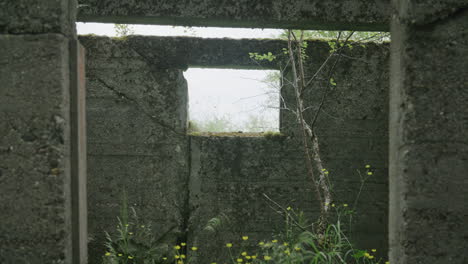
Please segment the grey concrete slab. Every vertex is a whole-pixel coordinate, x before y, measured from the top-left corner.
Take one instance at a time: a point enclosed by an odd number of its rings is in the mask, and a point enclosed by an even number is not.
[[[395,7],[399,12],[395,15],[392,29],[392,47],[390,116],[390,263],[466,263],[468,259],[466,252],[468,242],[466,204],[466,194],[468,190],[468,156],[467,152],[468,140],[468,78],[466,72],[468,68],[468,12],[465,1],[411,1],[395,1]]]
[[[22,36],[0,35],[0,50],[9,52],[0,52],[0,198],[2,202],[0,208],[2,215],[0,222],[0,258],[2,263],[72,263],[71,188],[70,137],[70,87],[69,40],[61,35],[52,34]]]
[[[77,8],[77,4],[76,0],[13,0],[0,0],[0,34],[32,34],[53,33],[62,34],[73,37],[75,34],[75,23]]]
[[[384,31],[389,29],[390,11],[390,0],[372,0],[368,1],[358,0],[328,1],[320,0],[303,0],[299,1],[285,0],[258,1],[244,0],[230,0],[226,1],[210,0],[191,0],[181,1],[165,0],[123,1],[101,0],[80,0],[78,20],[85,22],[94,22],[171,25],[225,27],[318,29],[341,30],[349,29],[360,30],[375,30]]]

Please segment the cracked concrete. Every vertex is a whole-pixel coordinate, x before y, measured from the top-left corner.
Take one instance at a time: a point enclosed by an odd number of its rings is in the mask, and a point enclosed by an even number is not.
[[[274,227],[279,227],[281,220],[267,205],[261,195],[266,193],[276,200],[305,210],[312,219],[318,212],[313,210],[315,203],[305,177],[301,152],[295,136],[294,117],[282,112],[281,131],[287,135],[278,141],[262,137],[191,137],[189,145],[185,132],[187,89],[181,71],[194,64],[215,67],[223,64],[239,68],[252,63],[247,53],[253,50],[261,52],[270,50],[281,53],[287,42],[279,40],[249,40],[147,37],[132,36],[123,40],[103,37],[83,36],[79,38],[88,50],[87,67],[89,138],[90,233],[93,239],[90,245],[92,260],[101,256],[96,248],[102,241],[101,228],[112,228],[112,219],[116,214],[118,193],[121,187],[126,186],[148,201],[135,203],[137,210],[142,211],[158,200],[156,210],[145,215],[162,227],[171,221],[179,224],[172,237],[198,245],[200,249],[197,262],[211,262],[223,256],[216,248],[224,240],[238,241],[241,232],[255,239],[267,238]],[[336,76],[339,88],[332,92],[324,109],[327,115],[320,116],[318,130],[323,139],[324,156],[329,169],[343,181],[337,181],[340,202],[349,202],[358,191],[359,181],[355,169],[370,161],[379,177],[372,180],[363,196],[362,217],[355,225],[364,235],[357,237],[355,242],[364,247],[377,247],[382,252],[386,252],[386,205],[387,108],[386,100],[388,73],[382,70],[388,61],[388,45],[369,44],[365,47],[356,47],[346,52],[348,57],[343,59],[343,68],[338,70]],[[216,238],[204,232],[203,227],[209,219],[223,213],[232,218],[233,229]],[[329,48],[327,42],[313,41],[309,43],[309,57],[308,72],[313,73],[329,55]],[[162,124],[171,126],[180,133],[169,133]],[[312,90],[322,92],[322,83],[318,82]],[[284,97],[290,103],[295,100],[285,92]],[[330,119],[329,115],[340,116],[340,120]],[[307,95],[310,102],[314,102],[312,95]],[[111,208],[104,208],[104,204],[111,204]],[[156,192],[163,196],[153,196]],[[372,224],[365,219],[373,219]]]

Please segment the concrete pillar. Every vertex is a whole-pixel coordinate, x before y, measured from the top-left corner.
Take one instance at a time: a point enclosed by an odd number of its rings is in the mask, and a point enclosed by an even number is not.
[[[83,54],[75,37],[74,26],[76,5],[75,1],[47,0],[22,0],[16,1],[0,0],[0,94],[0,198],[2,202],[0,206],[0,262],[5,263],[86,263],[86,247],[80,246],[86,244],[86,233],[85,190],[84,179],[85,175],[84,124],[84,99],[83,72],[78,63]]]
[[[396,10],[392,24],[392,45],[390,113],[390,263],[406,264],[429,263],[467,263],[468,231],[467,195],[468,190],[468,12],[466,1],[419,1],[397,0],[393,2]]]

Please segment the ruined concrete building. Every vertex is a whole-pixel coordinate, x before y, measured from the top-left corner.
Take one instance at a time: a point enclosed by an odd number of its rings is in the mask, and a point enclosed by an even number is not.
[[[141,218],[153,221],[154,227],[170,241],[183,240],[205,246],[213,252],[220,241],[204,233],[203,226],[209,218],[221,213],[232,214],[237,230],[263,239],[281,219],[267,207],[261,193],[267,193],[272,199],[304,209],[311,216],[318,214],[299,148],[296,123],[290,113],[280,111],[280,137],[192,136],[187,135],[187,84],[182,72],[192,66],[223,68],[256,68],[247,53],[281,52],[287,43],[281,40],[234,39],[213,39],[130,36],[124,39],[76,35],[75,21],[94,22],[230,27],[391,31],[391,44],[369,44],[348,50],[350,59],[343,59],[336,68],[335,79],[341,88],[331,91],[333,99],[324,106],[329,114],[340,117],[340,121],[322,115],[316,123],[325,162],[335,176],[333,182],[338,195],[344,202],[353,199],[360,188],[355,169],[367,162],[373,164],[375,177],[369,181],[359,203],[360,216],[355,225],[356,243],[365,248],[380,248],[393,264],[439,263],[468,264],[468,4],[466,0],[367,0],[276,0],[264,1],[242,0],[141,0],[0,0],[0,263],[98,263],[103,251],[104,231],[114,228],[122,187],[127,188],[129,203],[139,211]],[[306,71],[312,75],[329,55],[328,43],[316,40],[309,43]],[[293,102],[293,95],[285,89],[282,95],[286,102]],[[323,92],[323,85],[312,83],[317,93]],[[261,67],[275,69],[275,63],[266,63]],[[318,98],[311,93],[305,100],[312,102]],[[200,256],[206,262],[209,256]]]

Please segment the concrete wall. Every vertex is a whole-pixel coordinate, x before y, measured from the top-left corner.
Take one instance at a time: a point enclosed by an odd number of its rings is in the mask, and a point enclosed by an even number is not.
[[[124,47],[125,41],[114,43],[109,39],[95,41],[91,38],[80,38],[87,51],[87,92],[88,142],[88,158],[89,162],[88,179],[89,219],[89,241],[90,263],[97,263],[105,251],[104,245],[104,230],[111,232],[115,230],[119,209],[124,189],[128,194],[129,207],[133,205],[142,221],[151,221],[153,229],[158,237],[166,234],[168,239],[162,239],[172,246],[177,238],[182,239],[183,222],[187,199],[188,153],[188,140],[186,136],[187,112],[187,85],[180,69],[162,69],[145,60],[132,50]]]
[[[319,208],[311,191],[313,187],[308,180],[305,171],[303,154],[293,140],[280,136],[269,138],[259,135],[255,137],[243,137],[238,135],[230,137],[191,136],[190,210],[189,237],[192,244],[199,245],[200,249],[197,261],[201,263],[222,262],[229,258],[228,251],[223,247],[227,242],[233,243],[235,252],[240,251],[241,237],[245,235],[250,237],[249,246],[255,245],[263,239],[271,239],[273,233],[284,229],[283,217],[277,213],[277,208],[262,195],[265,194],[286,208],[290,206],[296,209],[304,210],[308,216],[316,216]],[[223,222],[222,227],[218,232],[211,232],[204,230],[208,222],[212,217],[220,217]]]
[[[390,113],[390,183],[391,188],[390,213],[390,263],[468,263],[468,228],[467,201],[468,183],[468,76],[466,72],[468,68],[468,10],[466,1],[394,1],[396,12],[392,32],[392,49]]]
[[[245,137],[241,135],[230,137],[191,137],[190,203],[191,207],[190,236],[193,242],[208,248],[198,254],[201,262],[223,261],[227,252],[220,252],[219,247],[229,241],[238,245],[242,234],[257,240],[271,237],[272,233],[283,228],[283,220],[270,206],[262,194],[266,194],[285,207],[290,206],[304,211],[312,221],[319,215],[317,203],[305,171],[304,156],[295,116],[287,110],[281,110],[281,132],[286,136],[273,139],[262,137]],[[323,93],[329,90],[316,126],[321,148],[321,155],[330,174],[334,188],[334,204],[357,204],[352,237],[357,247],[366,249],[377,248],[380,256],[387,259],[388,212],[388,83],[389,75],[386,69],[389,59],[389,45],[368,44],[364,47],[358,46],[344,52],[347,57],[341,58],[333,77],[337,83],[337,87],[330,87],[327,78],[333,59],[313,83],[305,97],[306,106],[311,107],[306,118],[311,122],[321,100]],[[328,57],[330,48],[326,42],[310,42],[308,52],[307,76],[311,77]],[[232,220],[227,229],[233,229],[221,235],[207,232],[203,229],[209,219],[224,213]],[[290,87],[285,86],[282,94],[287,106],[294,110],[294,97]],[[366,177],[365,164],[371,164],[374,175],[368,178],[357,201],[362,177]]]
[[[223,257],[218,247],[228,241],[237,242],[243,234],[255,239],[269,238],[273,231],[281,228],[282,220],[268,205],[262,194],[266,194],[283,205],[305,210],[312,219],[316,217],[318,208],[305,172],[303,156],[293,117],[286,113],[281,114],[281,129],[285,136],[272,138],[235,136],[231,137],[191,137],[189,145],[185,132],[187,94],[185,81],[180,74],[189,66],[253,68],[253,63],[248,57],[249,52],[269,52],[280,54],[287,43],[277,40],[245,40],[147,37],[133,36],[124,39],[84,36],[79,39],[87,49],[88,111],[88,156],[89,160],[90,248],[92,259],[102,255],[103,229],[114,230],[121,188],[126,186],[130,196],[130,201],[142,215],[142,219],[156,222],[161,232],[176,222],[178,230],[171,236],[200,246],[198,260],[204,262]],[[360,178],[356,171],[369,163],[373,165],[375,175],[368,180],[359,199],[355,238],[359,246],[386,252],[387,220],[387,103],[388,73],[384,70],[388,60],[388,45],[369,44],[365,47],[357,46],[345,54],[355,59],[343,58],[334,77],[339,85],[330,93],[318,122],[318,128],[325,163],[335,181],[336,204],[353,204],[360,187]],[[310,42],[308,72],[312,73],[329,55],[329,46],[323,42]],[[202,230],[209,219],[225,213],[232,221],[232,229],[217,237]],[[325,82],[315,82],[311,89],[320,94]],[[292,103],[289,92],[283,92],[284,99]],[[317,103],[311,94],[308,103]],[[275,68],[275,64],[265,64],[265,68]]]
[[[335,199],[350,203],[350,197],[355,195],[360,185],[360,177],[357,171],[367,164],[371,164],[373,174],[365,185],[358,203],[354,240],[361,246],[365,248],[378,247],[384,251],[388,249],[387,241],[382,237],[387,237],[388,180],[388,92],[389,74],[386,69],[389,62],[389,44],[368,44],[364,47],[355,45],[351,50],[345,50],[344,55],[337,64],[331,76],[330,72],[337,58],[332,58],[313,81],[304,94],[305,107],[309,108],[305,113],[305,117],[311,125],[319,107],[323,100],[322,108],[315,124],[315,129],[319,141],[321,154],[324,164],[335,181],[334,185]],[[306,61],[306,80],[310,80],[327,59],[329,48],[327,44],[318,42],[307,49],[309,57]],[[280,114],[280,131],[291,137],[300,144],[302,135],[294,113],[284,109]],[[286,87],[282,89],[283,106],[296,111],[294,89],[288,85],[286,80]],[[330,77],[334,79],[336,86],[331,85],[329,81]]]
[[[85,163],[82,146],[85,136],[80,128],[84,121],[82,114],[84,109],[80,103],[84,90],[80,82],[80,75],[83,71],[79,64],[82,55],[82,51],[74,38],[75,1],[0,1],[0,103],[0,195],[2,216],[0,220],[0,263],[85,263],[87,254],[85,248],[86,239],[83,235],[86,231],[85,216],[85,200],[80,197],[84,190],[82,182]]]
[[[80,0],[79,20],[86,22],[103,22],[145,24],[161,24],[191,26],[279,28],[325,29],[342,30],[346,29],[375,30],[388,30],[390,15],[390,0],[368,0],[364,1],[346,0],[339,1],[321,0],[304,0],[300,1],[284,0],[257,1],[243,0],[228,1],[210,0],[191,0],[181,1],[165,0],[123,1],[101,0]]]

